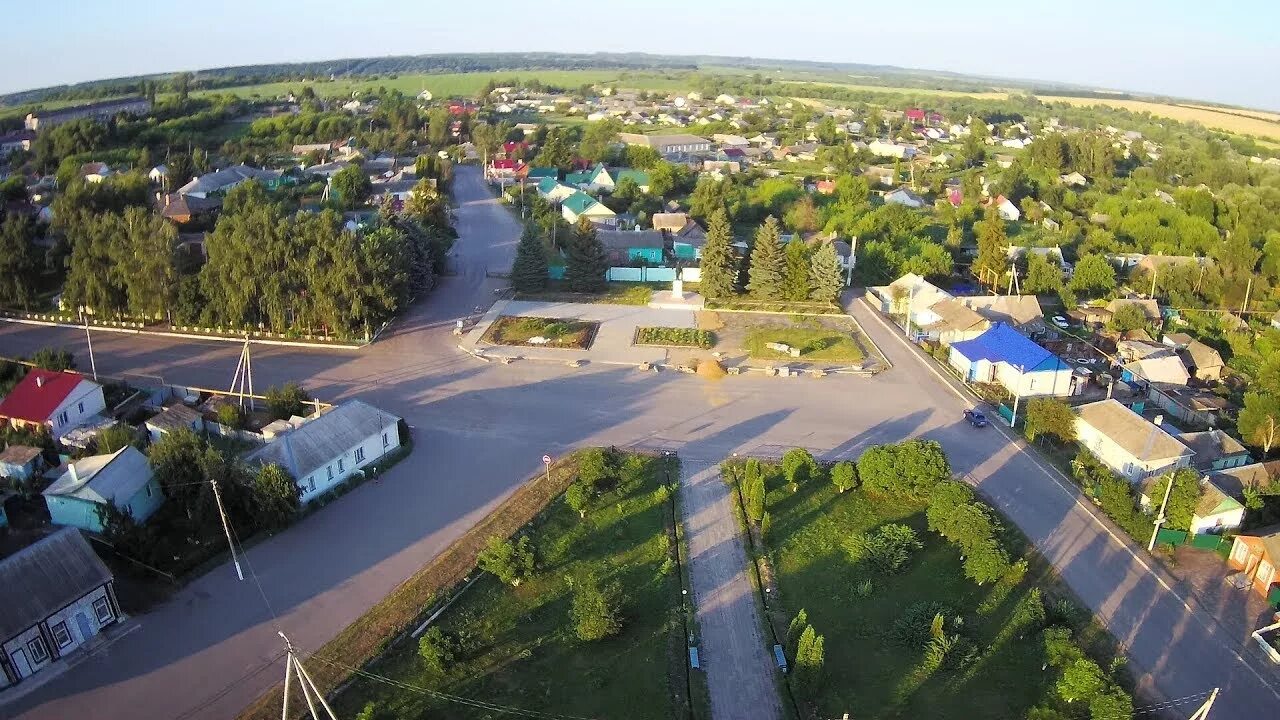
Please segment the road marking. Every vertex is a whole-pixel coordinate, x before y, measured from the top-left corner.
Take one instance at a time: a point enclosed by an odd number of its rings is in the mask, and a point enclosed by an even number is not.
[[[1246,667],[1279,700],[1280,694],[1269,681],[1241,656],[1239,652],[1221,640],[1217,631],[1191,605],[1185,597],[1167,583],[1130,545],[1099,518],[1091,504],[1083,502],[1080,495],[1072,490],[1077,486],[1057,468],[1043,463],[1036,453],[1030,451],[1020,437],[1012,434],[1012,429],[999,424],[993,424],[1015,449],[1043,471],[1091,520],[1105,531],[1108,536],[1119,545],[1150,575],[1183,606],[1208,633],[1210,637]],[[866,302],[865,298],[859,298],[879,323],[904,345],[909,355],[929,370],[949,389],[970,407],[974,406],[972,400],[959,391],[949,379],[913,349],[906,339],[898,333]],[[1212,615],[1208,608],[1204,608],[1205,614]]]

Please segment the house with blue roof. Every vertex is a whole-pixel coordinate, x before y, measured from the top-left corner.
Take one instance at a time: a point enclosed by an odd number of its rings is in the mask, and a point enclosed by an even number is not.
[[[996,323],[977,337],[951,344],[949,363],[967,382],[1000,384],[1017,396],[1067,396],[1075,394],[1078,386],[1083,388],[1083,378],[1077,378],[1069,365],[1053,354],[1004,323]]]

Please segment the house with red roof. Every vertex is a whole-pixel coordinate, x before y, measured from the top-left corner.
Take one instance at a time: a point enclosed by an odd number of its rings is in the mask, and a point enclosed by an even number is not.
[[[916,124],[923,123],[926,117],[926,113],[923,109],[917,108],[909,108],[904,113],[905,119],[910,122]]]
[[[107,408],[102,386],[76,373],[52,371],[33,368],[0,403],[0,420],[18,428],[47,427],[54,438],[59,438]]]

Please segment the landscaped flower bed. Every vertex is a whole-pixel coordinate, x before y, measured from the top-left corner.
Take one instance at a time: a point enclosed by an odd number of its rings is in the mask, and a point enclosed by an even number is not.
[[[647,345],[677,347],[693,347],[705,349],[711,348],[715,342],[715,336],[711,331],[692,328],[654,327],[641,327],[636,330],[634,345]]]
[[[493,322],[482,338],[486,342],[502,345],[518,345],[540,347],[587,349],[591,346],[599,326],[597,322],[570,319],[548,318],[529,316],[503,316]]]

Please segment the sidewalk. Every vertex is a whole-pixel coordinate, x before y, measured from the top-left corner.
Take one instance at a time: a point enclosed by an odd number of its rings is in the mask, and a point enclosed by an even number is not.
[[[713,720],[780,720],[783,715],[777,688],[774,661],[762,632],[762,620],[757,610],[754,587],[748,575],[749,561],[733,509],[732,491],[720,478],[718,465],[697,467],[685,462],[680,492],[690,559],[689,572],[701,639],[701,661],[706,673]]]
[[[34,691],[59,677],[94,655],[107,649],[118,640],[139,629],[141,625],[134,619],[126,616],[122,618],[121,622],[107,631],[94,636],[86,643],[17,684],[0,691],[0,709]]]

